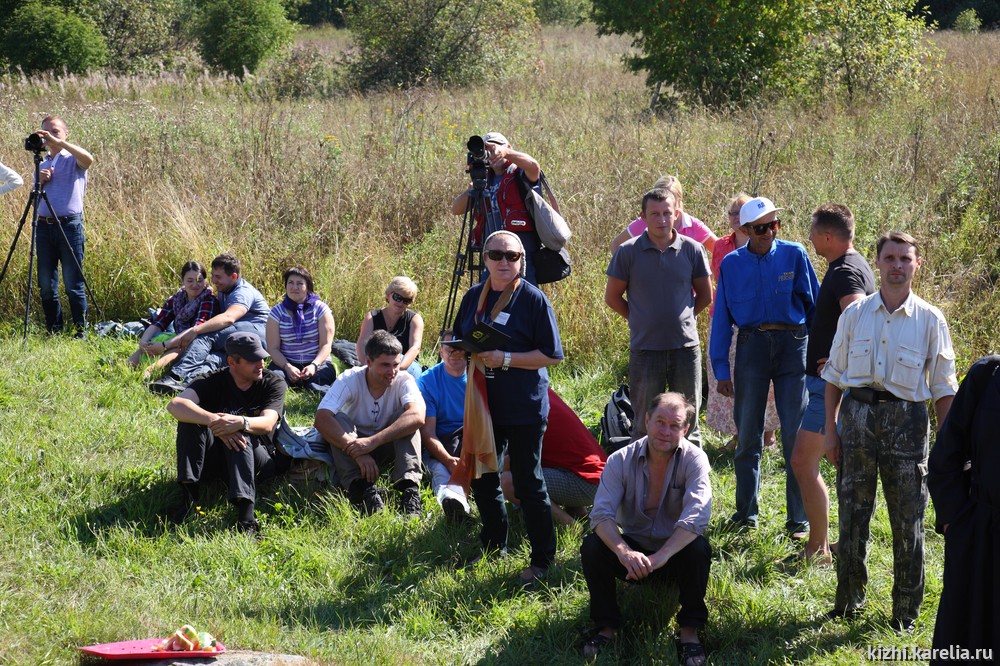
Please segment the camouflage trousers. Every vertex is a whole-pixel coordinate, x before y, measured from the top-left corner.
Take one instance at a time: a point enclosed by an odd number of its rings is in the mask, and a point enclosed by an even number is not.
[[[876,505],[877,478],[881,478],[893,539],[893,619],[911,620],[916,618],[922,603],[924,587],[924,515],[928,500],[926,478],[929,447],[929,424],[927,404],[902,401],[868,404],[851,397],[849,390],[844,396],[840,414],[841,442],[842,450],[838,486],[839,508],[839,551],[837,561],[837,587],[835,609],[848,611],[861,608],[865,602],[865,590],[868,579],[866,561],[871,519]]]

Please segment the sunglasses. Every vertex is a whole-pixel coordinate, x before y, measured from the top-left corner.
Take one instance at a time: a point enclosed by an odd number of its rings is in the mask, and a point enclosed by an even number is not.
[[[442,343],[442,350],[444,354],[452,356],[459,354],[465,354],[464,350],[460,348],[451,346],[446,343]]]
[[[752,225],[748,225],[756,235],[760,236],[765,234],[769,231],[775,230],[780,225],[780,219],[775,219],[774,221],[767,223]]]
[[[506,258],[508,262],[513,263],[519,261],[523,255],[523,253],[516,251],[488,250],[485,253],[490,260],[499,261]]]
[[[391,296],[394,301],[408,305],[413,302],[413,298],[401,296],[398,293],[392,292]]]

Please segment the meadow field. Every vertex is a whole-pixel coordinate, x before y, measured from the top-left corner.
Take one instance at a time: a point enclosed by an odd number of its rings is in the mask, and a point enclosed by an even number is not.
[[[392,275],[409,274],[422,290],[415,304],[433,333],[441,326],[460,226],[447,207],[465,185],[465,141],[494,128],[540,160],[572,227],[573,277],[545,288],[557,312],[567,359],[552,372],[554,386],[591,426],[627,367],[627,327],[602,302],[610,239],[638,213],[640,196],[662,172],[677,174],[685,186],[685,208],[722,233],[727,197],[741,189],[768,196],[785,209],[781,236],[805,242],[811,209],[829,200],[849,203],[858,218],[858,249],[870,257],[879,232],[905,230],[920,238],[925,261],[915,289],[946,312],[962,372],[997,345],[1000,199],[1000,36],[941,33],[932,38],[941,51],[932,78],[918,95],[849,105],[833,93],[810,109],[780,101],[739,112],[681,108],[666,116],[650,116],[643,81],[621,69],[622,38],[599,38],[587,26],[542,30],[534,70],[516,81],[477,87],[274,100],[257,84],[201,74],[132,78],[101,76],[0,80],[0,161],[28,175],[33,165],[20,144],[48,112],[65,117],[73,140],[95,154],[86,203],[87,275],[102,314],[92,305],[92,319],[135,320],[175,289],[181,264],[232,250],[244,261],[244,274],[273,304],[281,296],[280,272],[293,263],[311,268],[319,295],[334,309],[338,338],[355,338],[365,310],[377,306]],[[577,554],[584,527],[560,530],[556,565],[541,592],[515,592],[505,582],[528,561],[522,530],[515,517],[513,558],[465,571],[459,563],[477,551],[474,529],[447,526],[428,490],[423,521],[409,522],[390,512],[360,520],[342,496],[323,487],[275,485],[258,502],[265,533],[259,541],[235,534],[221,488],[206,494],[200,515],[174,531],[160,517],[175,500],[173,420],[124,362],[133,342],[91,337],[85,342],[44,335],[36,295],[28,343],[20,343],[28,243],[22,235],[0,297],[0,664],[74,664],[78,645],[168,634],[185,621],[209,629],[230,647],[302,654],[322,664],[577,663],[577,630],[587,623],[587,595]],[[888,627],[892,557],[888,522],[882,508],[873,523],[868,611],[856,624],[820,620],[832,604],[836,576],[830,568],[784,571],[773,562],[795,550],[783,535],[783,464],[774,452],[765,456],[761,529],[746,536],[720,529],[733,509],[734,476],[724,437],[708,432],[715,502],[710,538],[714,551],[706,641],[716,664],[862,664],[870,646],[930,646],[942,568],[942,539],[928,533],[926,600],[915,635],[897,637]],[[674,664],[672,598],[653,605],[657,592],[635,587],[621,593],[631,623],[601,663]],[[1,246],[7,250],[28,191],[22,188],[0,200]],[[331,55],[346,44],[343,33],[319,31],[300,35],[300,41]],[[317,400],[294,394],[287,408],[293,425],[311,425]]]

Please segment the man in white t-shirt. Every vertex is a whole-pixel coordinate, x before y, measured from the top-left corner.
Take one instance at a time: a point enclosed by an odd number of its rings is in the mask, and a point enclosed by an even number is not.
[[[348,492],[352,506],[367,515],[384,508],[384,501],[375,484],[381,473],[381,466],[392,464],[392,483],[401,494],[400,509],[406,515],[420,517],[419,485],[422,475],[419,429],[425,422],[425,404],[414,378],[408,373],[399,371],[402,354],[401,344],[388,331],[375,331],[365,345],[366,366],[351,369],[341,374],[320,403],[314,425],[330,445],[340,483]]]

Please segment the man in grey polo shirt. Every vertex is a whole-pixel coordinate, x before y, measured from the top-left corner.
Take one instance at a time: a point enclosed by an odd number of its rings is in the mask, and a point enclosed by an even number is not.
[[[214,259],[211,265],[211,279],[216,289],[221,313],[167,341],[164,346],[165,352],[186,348],[169,373],[159,380],[150,384],[150,390],[156,393],[173,393],[184,389],[187,381],[221,367],[224,363],[225,343],[229,336],[238,331],[257,333],[261,340],[265,340],[265,326],[270,308],[261,293],[240,276],[241,268],[239,260],[232,253],[223,253]]]
[[[644,233],[620,245],[607,269],[606,304],[628,321],[630,334],[629,380],[631,400],[636,410],[632,435],[633,441],[645,435],[645,410],[652,398],[666,389],[680,393],[695,407],[695,417],[688,438],[693,444],[702,445],[697,417],[701,396],[701,359],[695,316],[711,303],[710,269],[706,252],[700,244],[678,233],[674,225],[682,215],[673,193],[666,189],[655,189],[643,195],[642,212],[648,226]]]

